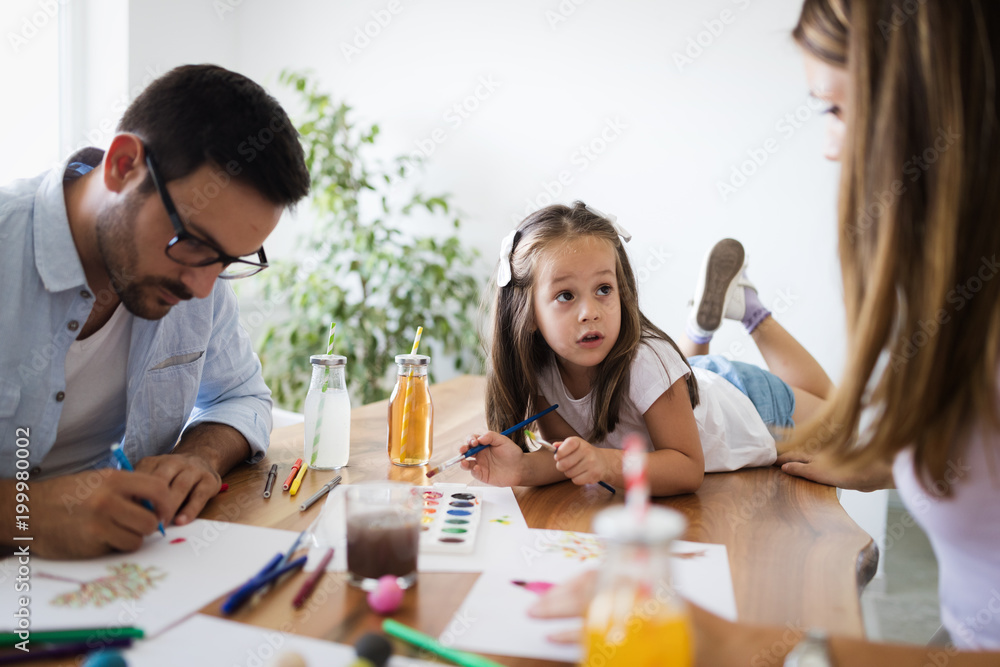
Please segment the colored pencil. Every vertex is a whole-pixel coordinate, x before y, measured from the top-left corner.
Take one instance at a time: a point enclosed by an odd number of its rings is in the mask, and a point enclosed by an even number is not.
[[[233,613],[247,601],[260,589],[271,584],[288,572],[299,569],[304,566],[307,560],[307,556],[303,556],[283,566],[278,566],[263,575],[259,575],[242,587],[225,601],[221,608],[222,612],[227,615]]]
[[[301,467],[303,462],[302,458],[298,458],[293,465],[290,472],[288,476],[283,484],[283,490],[288,491],[297,474]]]
[[[481,656],[445,647],[436,640],[431,637],[405,625],[390,619],[384,619],[382,626],[383,631],[392,636],[435,654],[447,660],[463,667],[501,667],[498,663]]]
[[[327,566],[331,560],[334,554],[334,548],[328,548],[317,567],[307,578],[293,600],[293,607],[297,608],[301,608],[305,601],[313,591],[318,581],[325,572]]]
[[[308,464],[304,464],[299,470],[294,479],[289,490],[290,496],[296,495],[300,487],[306,473],[309,468]]]
[[[320,490],[302,504],[300,506],[300,511],[305,511],[330,491],[342,481],[342,477],[338,475],[322,486]]]
[[[111,445],[111,450],[123,469],[129,472],[135,472],[127,457],[123,451],[120,444]],[[142,499],[141,504],[147,509],[155,514],[155,510],[151,502],[147,499]],[[165,536],[165,529],[161,520],[158,524],[158,529],[161,534]]]
[[[46,631],[31,631],[30,636],[31,641],[40,644],[70,643],[92,641],[96,639],[107,640],[126,638],[142,639],[145,633],[142,629],[130,626],[124,627],[100,627]],[[0,634],[0,647],[11,647],[22,640],[16,632],[5,632]]]
[[[278,464],[272,464],[272,465],[268,474],[263,496],[266,499],[270,497],[276,477],[278,468]]]
[[[490,445],[481,444],[444,462],[444,463],[429,471],[426,475],[429,479],[465,459],[470,457],[483,450]],[[544,410],[513,426],[501,432],[501,435],[507,436],[535,421],[545,415],[558,408],[558,404],[553,404]]]

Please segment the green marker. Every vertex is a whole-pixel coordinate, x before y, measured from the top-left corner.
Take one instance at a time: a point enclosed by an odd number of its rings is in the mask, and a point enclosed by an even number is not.
[[[463,667],[503,667],[500,664],[481,656],[474,654],[447,648],[431,637],[405,625],[390,619],[384,619],[382,626],[383,631],[392,636],[407,642],[419,648],[426,650]]]
[[[68,643],[85,642],[93,640],[109,640],[127,638],[140,639],[144,638],[144,631],[139,628],[128,626],[124,627],[110,627],[104,628],[100,627],[49,631],[31,631],[29,640],[39,643]],[[0,647],[6,647],[13,646],[23,639],[15,632],[0,633]]]

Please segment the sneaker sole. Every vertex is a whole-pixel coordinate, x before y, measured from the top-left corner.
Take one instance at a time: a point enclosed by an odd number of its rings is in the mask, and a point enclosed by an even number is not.
[[[705,284],[696,317],[697,326],[706,331],[714,331],[721,327],[729,284],[742,270],[745,258],[745,252],[741,243],[733,239],[724,239],[716,244],[711,251],[706,269]]]

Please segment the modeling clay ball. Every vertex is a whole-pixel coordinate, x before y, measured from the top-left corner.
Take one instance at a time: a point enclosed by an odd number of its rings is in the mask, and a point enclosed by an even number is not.
[[[367,598],[370,608],[375,612],[383,615],[392,613],[399,607],[403,598],[403,590],[400,588],[394,575],[385,575],[379,579],[376,589],[369,592]]]
[[[114,650],[101,650],[94,653],[83,663],[83,667],[127,667],[127,663],[120,653]]]

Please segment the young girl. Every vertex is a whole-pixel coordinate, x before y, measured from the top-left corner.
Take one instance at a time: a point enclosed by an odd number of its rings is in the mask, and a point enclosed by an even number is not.
[[[695,492],[706,473],[769,465],[775,461],[775,442],[768,427],[787,428],[795,424],[797,391],[803,394],[802,409],[813,410],[832,385],[817,363],[772,319],[745,278],[743,246],[732,240],[721,242],[708,254],[686,346],[688,352],[703,352],[724,316],[744,320],[750,332],[761,331],[765,358],[774,368],[791,370],[789,379],[807,378],[806,388],[795,391],[784,380],[754,366],[714,357],[695,357],[688,363],[675,343],[640,312],[635,278],[623,245],[630,237],[611,219],[577,201],[572,207],[554,205],[535,212],[505,239],[498,271],[486,401],[489,433],[471,438],[461,451],[477,444],[493,445],[461,464],[478,480],[495,485],[541,485],[569,478],[579,485],[603,482],[623,487],[621,442],[628,433],[639,432],[649,441],[648,477],[652,493],[659,496]],[[506,438],[495,433],[555,403],[560,408],[539,420],[540,436],[559,445],[555,456],[544,450],[528,453],[523,432]]]

